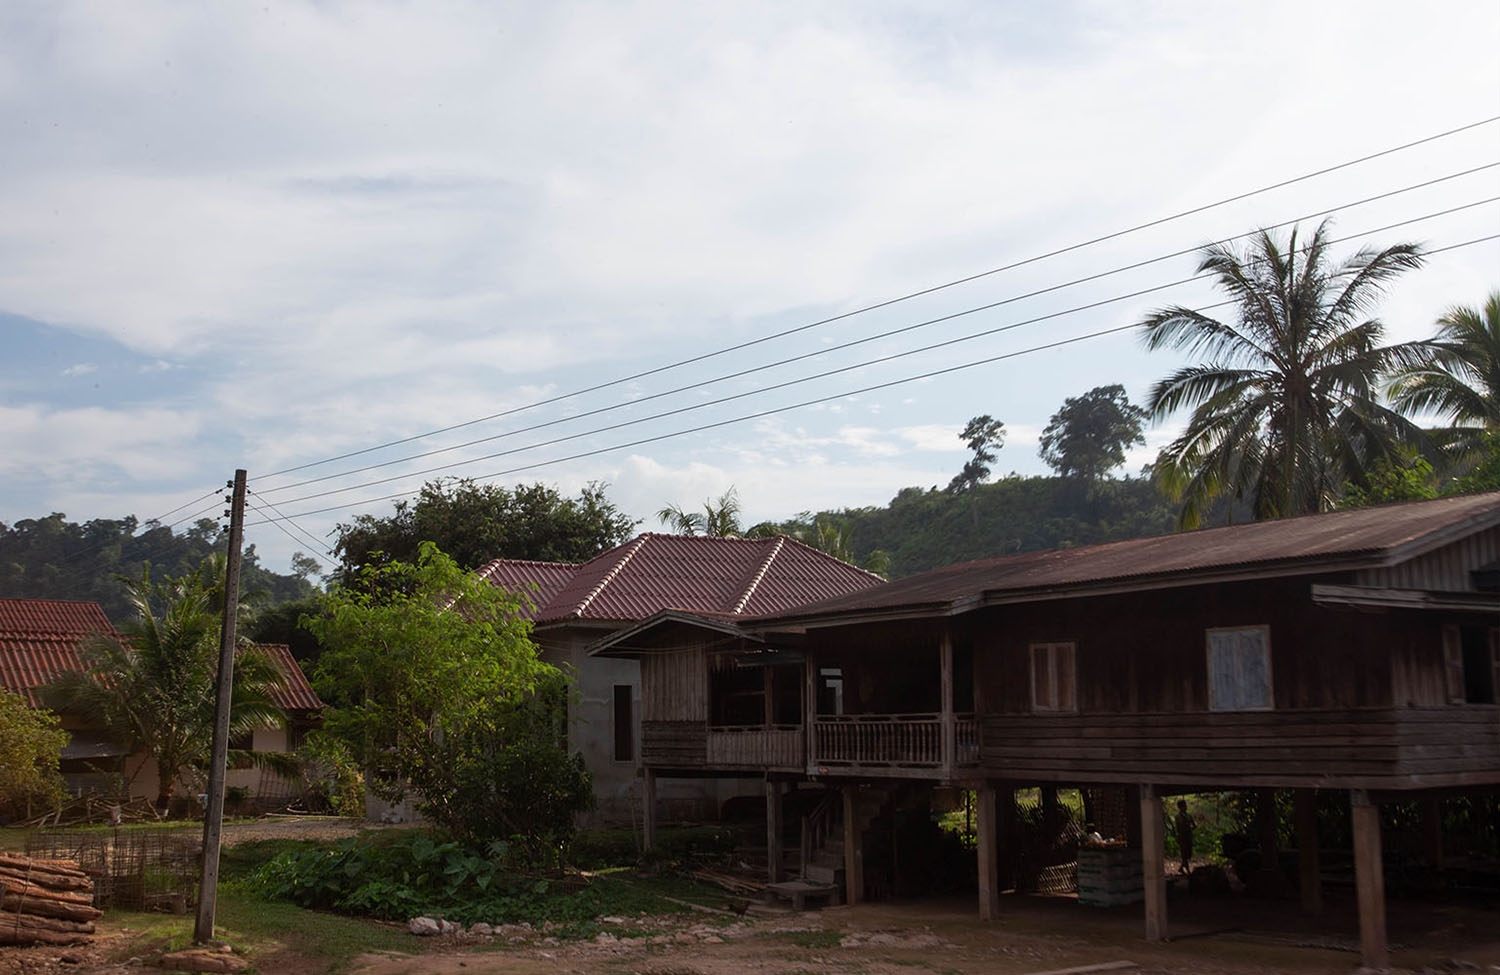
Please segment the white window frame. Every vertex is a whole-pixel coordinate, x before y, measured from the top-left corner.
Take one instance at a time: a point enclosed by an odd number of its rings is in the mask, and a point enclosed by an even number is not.
[[[1076,641],[1053,641],[1028,644],[1027,661],[1030,686],[1031,708],[1034,713],[1054,713],[1058,714],[1077,713],[1078,683]],[[1050,700],[1043,702],[1038,696],[1036,655],[1038,650],[1046,650],[1049,685],[1051,691]],[[1058,661],[1065,651],[1072,678],[1070,682],[1071,700],[1063,701],[1058,698]]]
[[[1260,625],[1210,628],[1205,631],[1205,672],[1209,711],[1222,712],[1275,711],[1275,701],[1273,660],[1270,631],[1270,625]],[[1259,631],[1264,655],[1264,670],[1266,677],[1266,701],[1265,705],[1237,706],[1222,704],[1214,700],[1214,636],[1218,634],[1240,634]]]

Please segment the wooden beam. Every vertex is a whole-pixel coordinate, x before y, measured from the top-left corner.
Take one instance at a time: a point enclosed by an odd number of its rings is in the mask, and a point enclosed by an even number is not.
[[[642,771],[643,783],[642,816],[643,830],[643,844],[645,851],[655,849],[657,828],[656,807],[656,774],[651,768],[647,767]]]
[[[944,780],[951,779],[956,751],[956,730],[954,713],[953,666],[953,649],[951,636],[948,627],[944,624],[940,644],[939,661],[940,665],[941,755]]]
[[[986,783],[977,789],[975,806],[976,852],[978,860],[978,880],[979,914],[981,920],[995,920],[999,919],[998,900],[999,893],[998,828],[996,790],[991,784]]]
[[[1151,785],[1142,785],[1139,790],[1140,800],[1141,845],[1145,902],[1145,937],[1152,942],[1166,940],[1168,923],[1165,872],[1165,843],[1164,820],[1160,799]]]
[[[809,649],[804,664],[803,715],[805,763],[809,774],[816,774],[816,730],[818,669],[815,655]]]
[[[843,801],[846,903],[851,906],[862,902],[864,888],[863,865],[863,833],[859,821],[858,786],[845,784],[842,789]]]
[[[1359,915],[1362,964],[1368,969],[1383,970],[1387,968],[1389,959],[1387,936],[1379,806],[1370,802],[1368,794],[1361,790],[1351,790],[1352,817],[1356,888]]]
[[[782,783],[768,778],[765,783],[766,819],[767,853],[769,883],[779,883],[782,879],[783,845],[782,792]]]
[[[773,672],[772,667],[764,667],[762,676],[763,690],[763,724],[768,729],[775,723],[774,716],[774,706],[773,695],[774,691]]]
[[[1308,788],[1295,789],[1294,796],[1301,904],[1304,911],[1310,914],[1320,914],[1323,907],[1323,899],[1315,790]]]

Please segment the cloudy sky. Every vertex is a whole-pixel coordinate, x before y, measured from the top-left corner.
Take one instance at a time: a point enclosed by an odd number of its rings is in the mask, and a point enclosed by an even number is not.
[[[693,505],[736,485],[750,522],[823,507],[883,504],[903,486],[944,484],[965,460],[956,433],[971,415],[993,413],[1010,431],[997,468],[1040,474],[1035,438],[1065,397],[1119,381],[1137,401],[1176,361],[1144,352],[1129,330],[1087,339],[1166,303],[1212,303],[1186,250],[1261,227],[1333,212],[1340,250],[1416,239],[1437,250],[1500,231],[1500,168],[1500,151],[1500,5],[1489,3],[758,2],[754,3],[19,3],[0,6],[0,521],[64,511],[71,519],[161,515],[203,495],[245,466],[258,504],[247,539],[279,570],[297,549],[325,558],[331,527],[443,472],[499,481],[544,480],[570,492],[595,479],[647,529],[664,502]],[[1500,241],[1444,250],[1393,288],[1381,312],[1394,339],[1422,337],[1450,304],[1478,304],[1500,281]],[[1067,248],[1066,252],[830,323],[826,318]],[[1264,192],[1260,189],[1468,125],[1467,130]],[[1246,193],[1241,199],[1083,247],[1073,246]],[[462,428],[284,474],[280,472],[460,424]],[[1169,421],[1131,461],[1138,467],[1172,431]],[[166,521],[222,508],[209,499],[174,512]],[[265,523],[272,504],[292,523]]]

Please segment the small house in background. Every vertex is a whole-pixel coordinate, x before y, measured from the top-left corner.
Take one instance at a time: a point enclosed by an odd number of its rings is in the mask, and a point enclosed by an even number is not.
[[[1500,786],[1500,492],[1231,526],[1054,551],[1038,551],[956,565],[791,609],[735,618],[665,612],[596,641],[591,656],[639,661],[644,679],[644,776],[648,843],[655,822],[653,791],[706,776],[758,774],[764,780],[770,881],[782,880],[783,815],[802,811],[799,894],[825,880],[853,901],[915,892],[932,871],[922,834],[943,795],[955,786],[975,793],[979,912],[986,919],[1002,915],[1000,896],[1037,864],[1018,822],[1017,790],[1038,790],[1041,822],[1058,822],[1057,789],[1081,787],[1103,832],[1131,848],[1150,940],[1168,936],[1162,799],[1181,793],[1260,790],[1260,863],[1279,864],[1275,792],[1293,799],[1297,886],[1309,913],[1323,907],[1317,793],[1337,793],[1352,843],[1360,933],[1366,966],[1384,968],[1387,943],[1380,805],[1416,801],[1425,810],[1428,859],[1440,867],[1445,854],[1439,809],[1443,798]]]
[[[481,577],[530,597],[534,637],[545,661],[572,671],[573,685],[568,750],[581,753],[593,778],[598,803],[594,823],[627,824],[640,815],[641,677],[637,660],[589,656],[584,648],[667,610],[726,620],[785,611],[802,604],[870,589],[883,581],[879,577],[787,537],[751,539],[645,533],[582,564],[497,559],[479,570]],[[721,803],[744,790],[730,770],[723,777],[673,780],[658,796],[664,815],[674,819],[718,819]]]
[[[38,690],[65,672],[83,670],[80,642],[95,636],[120,637],[100,606],[94,602],[0,597],[0,686],[25,697],[32,707],[45,707]],[[85,726],[78,715],[59,715],[71,738],[62,753],[61,770],[70,792],[111,792],[124,777],[133,798],[154,798],[156,791],[155,765],[148,755],[130,755],[123,744]],[[230,745],[252,751],[272,752],[293,750],[307,729],[316,723],[322,704],[286,646],[262,645],[283,676],[272,697],[287,716],[287,727],[259,729]],[[268,802],[294,796],[297,784],[255,768],[231,769],[225,784],[245,790],[252,802]]]

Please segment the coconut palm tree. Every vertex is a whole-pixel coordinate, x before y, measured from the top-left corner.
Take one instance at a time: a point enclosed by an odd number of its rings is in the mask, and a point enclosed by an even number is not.
[[[1399,373],[1392,379],[1388,391],[1394,405],[1405,412],[1434,413],[1453,424],[1452,438],[1455,445],[1463,449],[1475,445],[1486,430],[1500,430],[1500,289],[1490,294],[1482,309],[1454,306],[1438,319],[1439,332],[1425,345],[1429,358],[1419,366]]]
[[[678,534],[726,537],[738,537],[743,533],[739,523],[740,505],[736,490],[732,485],[716,502],[712,499],[705,501],[703,513],[689,512],[671,502],[657,512],[658,521]]]
[[[1224,497],[1248,503],[1256,518],[1274,518],[1328,510],[1346,483],[1362,478],[1369,464],[1392,457],[1404,442],[1428,446],[1420,431],[1376,399],[1377,377],[1421,364],[1420,343],[1382,346],[1383,324],[1367,316],[1389,280],[1423,263],[1419,246],[1405,242],[1380,250],[1365,248],[1336,264],[1329,253],[1327,220],[1303,244],[1295,228],[1284,245],[1265,230],[1254,237],[1243,253],[1222,244],[1204,248],[1198,272],[1209,275],[1237,308],[1237,321],[1222,321],[1181,306],[1155,311],[1140,323],[1148,349],[1171,348],[1208,356],[1208,361],[1178,369],[1151,388],[1146,408],[1158,422],[1183,407],[1192,409],[1185,432],[1163,450],[1154,467],[1159,482],[1180,504],[1179,526],[1196,527],[1214,502]]]
[[[86,640],[78,647],[85,669],[60,675],[44,692],[50,707],[79,716],[89,727],[110,734],[133,752],[146,751],[156,762],[158,779],[157,807],[165,810],[175,784],[186,773],[204,770],[210,753],[213,733],[220,622],[211,597],[214,585],[200,573],[153,582],[148,566],[140,579],[121,578],[138,617],[123,627],[124,637],[100,636]],[[269,657],[247,644],[237,650],[230,718],[231,736],[246,734],[258,728],[283,725],[286,717],[269,695],[281,677]],[[240,760],[257,756],[240,754],[231,757]]]

